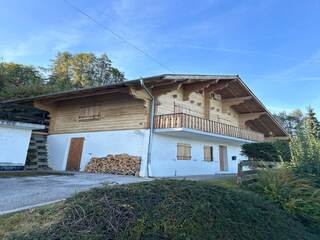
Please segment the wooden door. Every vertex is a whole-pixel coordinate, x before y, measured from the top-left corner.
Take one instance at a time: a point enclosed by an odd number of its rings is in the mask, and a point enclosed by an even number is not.
[[[68,158],[66,170],[69,171],[79,171],[80,169],[80,164],[82,155],[84,139],[85,138],[81,137],[79,138],[72,138],[70,142],[70,144]]]
[[[220,171],[228,171],[228,164],[227,151],[227,147],[225,146],[221,146],[220,144],[219,149],[219,155],[220,167]]]

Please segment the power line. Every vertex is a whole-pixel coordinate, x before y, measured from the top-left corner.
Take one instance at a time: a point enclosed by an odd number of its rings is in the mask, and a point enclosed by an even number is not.
[[[82,10],[78,7],[67,0],[63,0],[63,1],[76,11],[80,13],[85,16],[93,22],[102,28],[106,31],[110,33],[120,40],[124,42],[128,45],[132,47],[144,55],[151,60],[156,63],[163,68],[172,73],[174,73],[172,70],[160,62],[154,57],[137,46],[129,41],[119,34],[118,34],[114,31],[108,27],[104,25],[88,14]]]

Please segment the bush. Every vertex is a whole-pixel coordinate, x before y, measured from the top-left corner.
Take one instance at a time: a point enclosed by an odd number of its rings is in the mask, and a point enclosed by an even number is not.
[[[291,155],[290,146],[288,141],[281,140],[277,140],[273,142],[272,143],[272,144],[276,150],[278,154],[281,161],[286,162],[290,162],[291,160]]]
[[[312,174],[320,176],[320,140],[315,137],[311,132],[302,129],[298,131],[297,136],[293,137],[290,143],[290,146],[292,157],[293,166],[295,167],[295,171],[300,174]]]
[[[291,168],[282,168],[280,169],[275,169],[261,170],[257,176],[257,181],[244,187],[249,190],[256,192],[279,204],[284,210],[298,218],[299,221],[316,232],[320,233],[320,190],[319,179],[311,176],[306,176],[302,177],[295,174]]]
[[[247,156],[250,160],[262,161],[273,162],[279,162],[280,160],[279,155],[276,149],[272,143],[266,142],[263,142],[259,143],[251,143],[242,145],[242,154]]]
[[[238,190],[232,190],[202,182],[180,181],[154,181],[145,183],[100,188],[79,194],[67,201],[64,216],[60,222],[52,226],[49,230],[35,231],[26,236],[12,236],[12,239],[122,239],[229,239],[247,240],[272,239],[318,239],[315,235],[308,233],[303,225],[294,220],[276,206],[254,194]]]

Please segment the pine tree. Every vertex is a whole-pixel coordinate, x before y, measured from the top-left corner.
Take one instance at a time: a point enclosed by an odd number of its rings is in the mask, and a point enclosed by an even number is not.
[[[305,131],[307,131],[311,133],[315,138],[320,139],[320,124],[316,116],[316,114],[313,108],[308,106],[306,116],[304,120],[305,122]]]

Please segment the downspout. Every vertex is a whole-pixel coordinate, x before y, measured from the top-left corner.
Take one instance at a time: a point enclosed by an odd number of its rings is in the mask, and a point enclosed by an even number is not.
[[[145,85],[142,77],[140,80],[141,87],[142,86],[151,99],[150,114],[150,128],[148,145],[147,160],[147,172],[146,174],[148,178],[150,176],[151,164],[151,158],[152,144],[154,128],[154,121],[155,105],[155,101],[154,97],[151,92]]]

